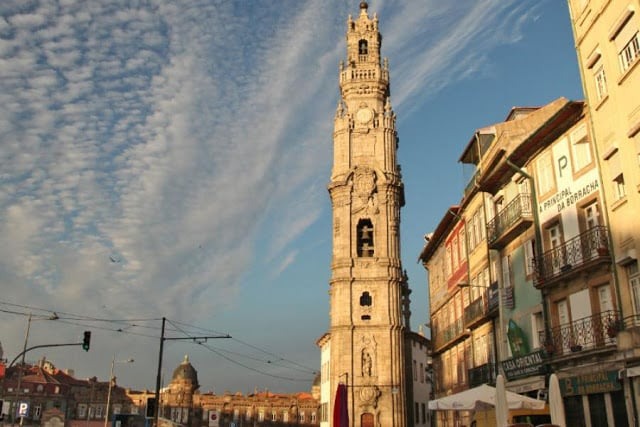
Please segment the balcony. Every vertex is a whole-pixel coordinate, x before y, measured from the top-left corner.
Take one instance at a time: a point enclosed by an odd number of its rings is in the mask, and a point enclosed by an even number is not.
[[[487,291],[482,296],[478,298],[469,304],[469,306],[464,309],[464,323],[466,327],[472,327],[476,325],[487,316],[488,312],[487,297],[486,298]]]
[[[600,313],[597,313],[587,317],[562,325],[550,329],[547,336],[544,331],[540,331],[540,341],[548,353],[554,356],[564,356],[583,351],[609,348],[615,351],[615,338],[617,333],[622,327],[620,312],[611,310]]]
[[[468,370],[469,382],[469,387],[472,388],[484,384],[494,384],[497,373],[496,365],[493,363],[488,363]]]
[[[568,241],[564,244],[544,253],[540,256],[536,257],[535,268],[536,277],[535,282],[536,287],[540,288],[554,284],[561,280],[566,280],[581,272],[602,264],[610,263],[611,259],[608,238],[608,228],[603,226],[596,226]]]
[[[464,196],[465,198],[469,196],[472,192],[474,189],[478,188],[479,184],[479,180],[480,172],[481,171],[477,170],[476,171],[467,184],[464,191]]]
[[[436,350],[441,348],[447,344],[461,337],[464,330],[463,325],[462,319],[457,319],[456,321],[444,328],[440,332],[439,328],[435,330],[434,347]]]
[[[490,249],[501,249],[512,240],[519,235],[525,230],[530,227],[533,222],[533,215],[531,199],[529,194],[522,193],[517,196],[490,221],[487,225],[487,238]]]

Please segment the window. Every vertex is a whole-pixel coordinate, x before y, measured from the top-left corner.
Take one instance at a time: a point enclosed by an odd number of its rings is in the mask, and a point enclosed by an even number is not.
[[[95,409],[95,417],[98,418],[102,418],[103,408],[102,406],[97,406]]]
[[[578,171],[591,164],[591,151],[589,141],[587,135],[587,131],[586,124],[583,124],[571,134],[571,143],[574,166],[574,171]]]
[[[458,267],[459,265],[458,239],[456,236],[451,243],[452,247],[452,262],[454,272]]]
[[[327,422],[329,417],[328,403],[322,403],[320,410],[320,421],[323,422]]]
[[[33,409],[33,419],[36,420],[40,419],[42,409],[41,405],[35,405]]]
[[[274,412],[272,412],[271,421],[277,421],[277,414],[274,410]]]
[[[604,66],[600,65],[595,71],[593,75],[594,80],[596,85],[596,96],[598,97],[598,101],[602,100],[609,93],[607,90],[607,78],[604,72]]]
[[[314,412],[313,412],[310,417],[310,422],[312,423],[316,423],[317,417],[316,413]]]
[[[372,299],[370,293],[365,291],[366,292],[363,292],[360,298],[360,306],[371,306],[372,304]]]
[[[469,250],[473,250],[475,248],[476,244],[476,233],[477,225],[475,219],[476,218],[472,216],[470,220],[470,226],[467,231],[468,236]]]
[[[78,418],[82,419],[85,418],[86,414],[86,410],[87,408],[85,404],[79,404],[78,407],[77,411],[78,413]]]
[[[371,220],[367,219],[363,219],[359,221],[357,228],[357,251],[358,257],[374,257],[374,241],[373,226]]]
[[[584,220],[585,229],[588,230],[597,226],[600,224],[600,219],[599,205],[597,201],[595,201],[585,206],[582,210],[582,213]]]
[[[630,68],[633,65],[640,55],[640,42],[638,36],[637,30],[628,42],[619,53],[619,59],[622,73]]]
[[[523,244],[524,254],[525,269],[525,273],[528,277],[534,273],[535,257],[534,259],[535,249],[534,245],[535,241],[533,239],[529,239]]]
[[[420,382],[423,383],[424,383],[424,366],[422,362],[420,362],[419,366],[419,370]]]
[[[511,265],[510,255],[507,255],[502,258],[502,274],[503,288],[506,288],[511,287]]]
[[[416,360],[413,360],[413,365],[412,363],[413,371],[413,380],[416,381],[417,379],[417,365]]]
[[[262,408],[260,411],[259,409],[258,417],[258,421],[262,422],[263,421],[264,421],[265,416],[264,411]]]
[[[640,274],[637,259],[630,264],[626,266],[626,272],[632,293],[634,310],[636,314],[640,314]]]
[[[541,345],[540,338],[540,334],[544,329],[544,325],[542,312],[538,312],[531,315],[532,333],[532,340],[533,348],[539,348]]]
[[[305,413],[303,412],[302,411],[299,415],[299,422],[305,422]]]
[[[621,172],[620,174],[616,176],[613,180],[614,194],[617,200],[623,199],[626,195],[625,183],[623,174]]]
[[[540,196],[550,192],[555,186],[554,181],[554,177],[551,154],[550,152],[544,154],[540,157],[536,163],[537,173],[537,180],[539,192]]]
[[[555,223],[547,229],[549,238],[550,248],[554,249],[562,245],[562,235],[559,224]]]

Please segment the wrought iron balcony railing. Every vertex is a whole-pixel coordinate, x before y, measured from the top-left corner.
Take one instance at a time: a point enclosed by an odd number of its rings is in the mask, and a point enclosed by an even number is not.
[[[493,384],[497,373],[496,364],[492,363],[488,363],[468,370],[469,382],[469,387],[475,387],[484,384]]]
[[[469,306],[464,309],[464,320],[465,326],[469,326],[475,323],[480,320],[486,316],[488,311],[487,302],[486,291],[481,296],[469,304]]]
[[[571,239],[564,244],[554,248],[544,253],[540,256],[536,258],[535,266],[536,276],[536,286],[541,286],[548,285],[558,279],[565,278],[579,272],[595,263],[604,262],[610,262],[611,259],[610,254],[608,236],[608,229],[604,226],[596,226]]]
[[[511,201],[501,210],[497,214],[487,225],[487,236],[488,244],[493,247],[501,242],[501,237],[504,237],[507,231],[513,229],[516,224],[520,223],[526,226],[532,224],[533,214],[530,194],[526,193],[521,193]]]
[[[540,331],[540,341],[547,352],[554,355],[564,355],[585,350],[597,349],[607,347],[615,344],[615,338],[617,334],[624,326],[619,311],[610,310],[596,314],[565,324],[550,329],[547,335],[544,331]]]
[[[463,323],[462,319],[457,319],[456,321],[441,330],[439,328],[435,330],[434,347],[437,349],[454,340],[460,336],[464,332]]]

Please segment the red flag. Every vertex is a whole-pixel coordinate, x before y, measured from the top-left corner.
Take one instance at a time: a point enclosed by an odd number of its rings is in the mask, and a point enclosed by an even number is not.
[[[348,406],[348,402],[347,387],[344,383],[339,383],[337,389],[334,403],[333,422],[333,427],[349,427]]]

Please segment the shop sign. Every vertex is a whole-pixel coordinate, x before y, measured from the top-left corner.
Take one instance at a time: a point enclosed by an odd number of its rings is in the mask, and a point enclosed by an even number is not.
[[[621,390],[621,385],[618,379],[618,371],[615,370],[611,371],[604,371],[564,378],[560,382],[562,396],[584,395],[591,394],[606,393]]]
[[[516,357],[506,360],[501,363],[507,380],[513,380],[519,378],[535,375],[539,375],[541,371],[541,368],[545,361],[545,355],[543,350],[539,350],[519,357]]]

